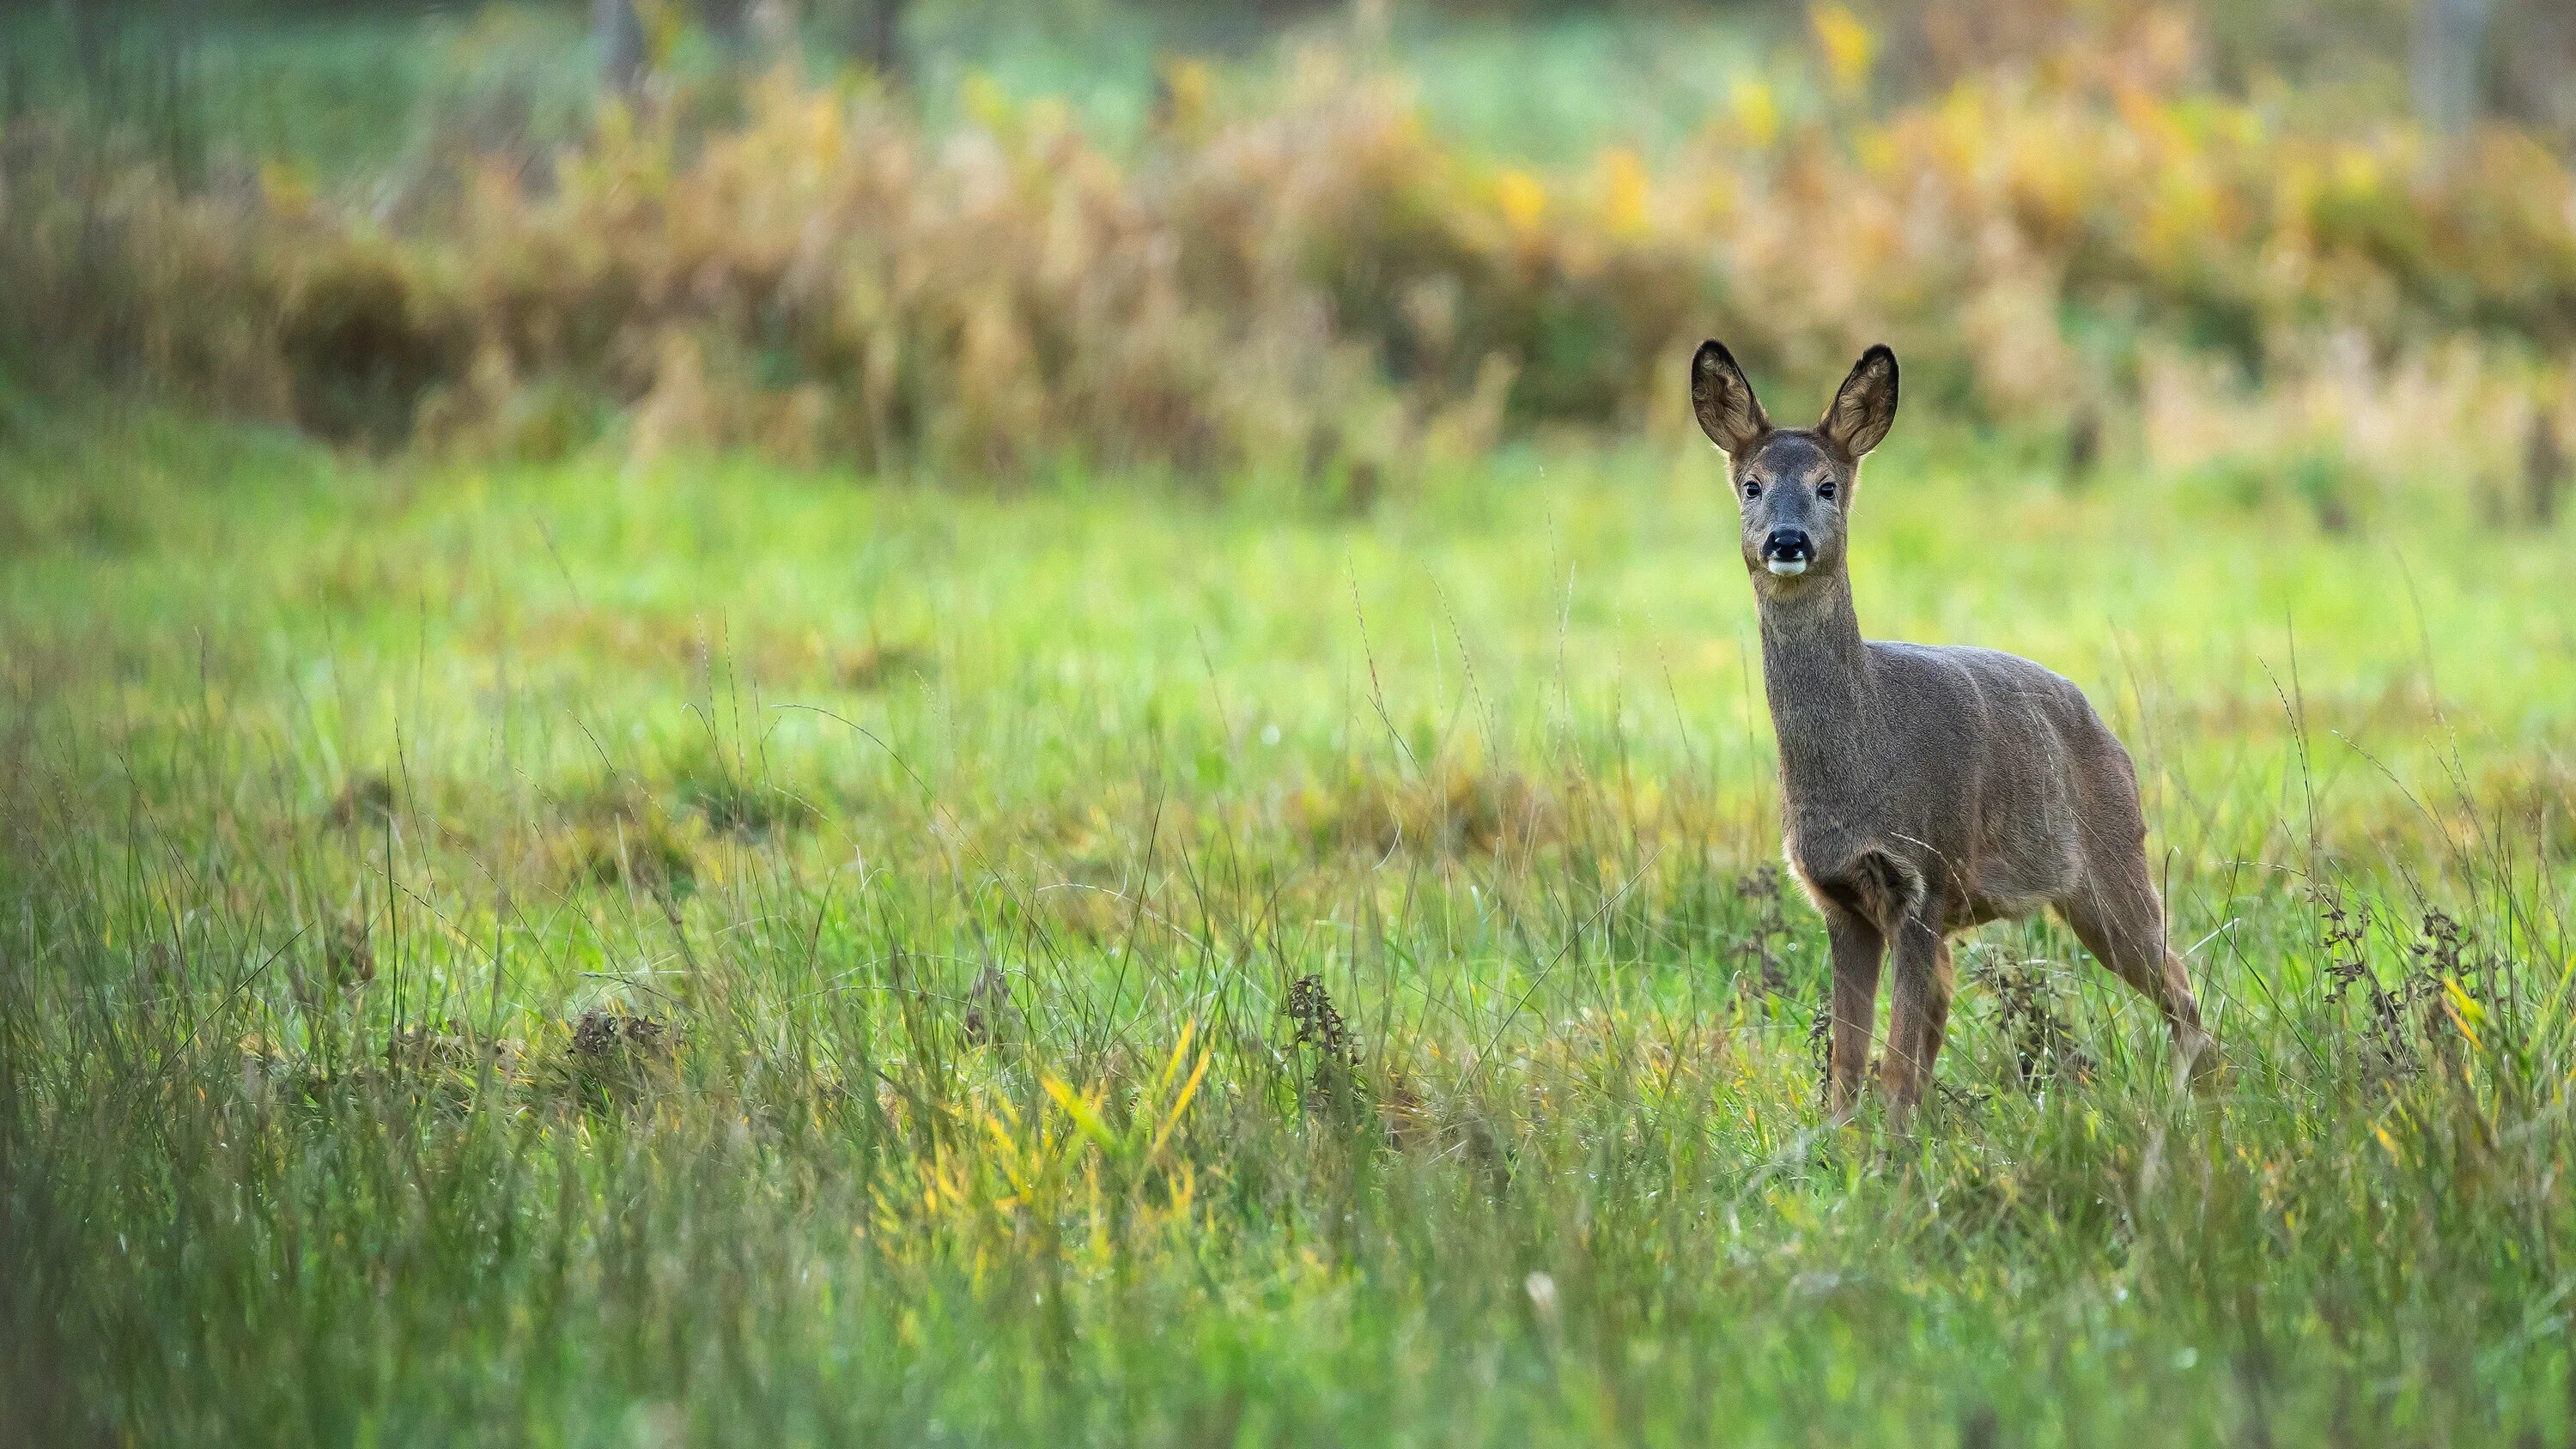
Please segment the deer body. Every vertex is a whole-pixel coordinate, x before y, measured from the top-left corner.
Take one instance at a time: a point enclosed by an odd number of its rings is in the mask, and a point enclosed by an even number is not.
[[[1827,923],[1835,973],[1828,1095],[1838,1113],[1855,1106],[1868,1057],[1882,964],[1892,958],[1893,992],[1882,1082],[1900,1121],[1924,1096],[1945,1034],[1953,981],[1949,933],[2054,907],[2101,962],[2156,1002],[2187,1063],[2214,1062],[2183,968],[2166,947],[2163,909],[2145,860],[2143,818],[2131,758],[2073,683],[2031,661],[1989,649],[1864,641],[1843,566],[1844,528],[1861,458],[1884,436],[1896,410],[1896,361],[1883,347],[1866,354],[1815,430],[1773,430],[1730,354],[1712,342],[1694,360],[1693,396],[1703,426],[1726,453],[1744,520],[1744,558],[1757,590],[1766,695],[1779,743],[1786,861]]]

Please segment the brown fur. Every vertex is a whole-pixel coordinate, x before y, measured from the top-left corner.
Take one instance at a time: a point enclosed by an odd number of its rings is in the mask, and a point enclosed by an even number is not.
[[[2158,1005],[2185,1064],[2199,1070],[2217,1061],[2181,963],[2167,947],[2164,911],[2144,854],[2144,823],[2132,760],[2074,683],[2028,660],[1988,649],[1863,641],[1844,567],[1847,519],[1862,457],[1884,437],[1896,413],[1898,374],[1894,354],[1879,346],[1864,354],[1815,429],[1773,429],[1731,354],[1710,341],[1693,361],[1693,404],[1705,432],[1729,455],[1729,475],[1742,515],[1742,550],[1759,602],[1766,693],[1779,742],[1786,858],[1828,925],[1834,971],[1828,1099],[1838,1113],[1856,1105],[1868,1056],[1882,961],[1893,947],[1893,994],[1881,1082],[1899,1123],[1922,1101],[1945,1035],[1953,982],[1949,934],[1988,921],[2055,907],[2096,958]],[[1804,552],[1805,572],[1781,577],[1770,564]]]

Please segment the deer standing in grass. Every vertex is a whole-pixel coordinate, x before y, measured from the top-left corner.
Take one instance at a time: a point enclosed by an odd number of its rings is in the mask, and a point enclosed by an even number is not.
[[[2053,906],[2099,961],[2158,1005],[2185,1067],[2199,1075],[2218,1060],[2180,962],[2168,949],[2163,905],[2148,868],[2138,787],[2130,756],[2073,683],[2032,661],[1982,648],[1863,641],[1845,568],[1847,528],[1861,460],[1888,434],[1898,406],[1898,362],[1884,345],[1865,352],[1813,429],[1774,429],[1732,354],[1711,340],[1693,358],[1691,386],[1698,422],[1725,455],[1741,515],[1741,552],[1757,595],[1766,693],[1780,752],[1786,861],[1827,923],[1833,967],[1828,1103],[1839,1116],[1856,1108],[1868,1056],[1883,959],[1893,950],[1893,994],[1881,1075],[1893,1122],[1902,1127],[1927,1091],[1945,1034],[1953,987],[1950,933]]]

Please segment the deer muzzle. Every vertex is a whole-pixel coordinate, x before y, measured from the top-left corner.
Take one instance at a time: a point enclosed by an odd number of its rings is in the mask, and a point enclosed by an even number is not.
[[[1765,566],[1772,575],[1786,577],[1803,574],[1815,557],[1814,543],[1805,531],[1797,529],[1776,529],[1766,536],[1761,552]]]

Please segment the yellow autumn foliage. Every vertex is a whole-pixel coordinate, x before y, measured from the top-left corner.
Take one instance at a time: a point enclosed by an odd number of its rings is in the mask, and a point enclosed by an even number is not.
[[[2082,32],[2027,71],[1982,73],[1892,110],[1798,111],[1765,76],[1745,75],[1696,141],[1655,158],[1614,148],[1573,174],[1496,163],[1443,140],[1402,82],[1326,56],[1286,87],[1238,96],[1203,62],[1167,61],[1162,118],[1135,151],[1097,144],[1062,106],[1013,100],[989,75],[964,80],[960,130],[936,135],[882,92],[769,79],[726,128],[616,106],[539,180],[520,164],[457,155],[458,180],[391,226],[323,200],[284,170],[245,190],[187,193],[145,167],[102,163],[32,119],[0,151],[0,335],[66,339],[48,356],[105,359],[223,407],[288,416],[321,433],[504,451],[580,430],[525,426],[534,399],[585,398],[639,450],[738,445],[941,477],[1011,474],[1073,458],[1205,476],[1250,466],[1289,469],[1328,487],[1483,446],[1512,424],[1540,419],[1612,427],[1673,410],[1678,361],[1702,336],[1723,335],[1751,364],[1822,385],[1866,342],[1891,341],[1917,376],[1992,417],[2048,416],[2136,385],[2142,349],[2173,349],[2271,373],[2353,335],[2382,358],[2468,345],[2545,376],[2576,335],[2576,173],[2545,144],[2499,128],[2438,152],[2408,127],[2312,129],[2257,103],[2189,91],[2160,31],[2143,42]],[[1867,84],[1879,40],[1853,10],[1827,3],[1809,14],[1825,82],[1850,96]]]

